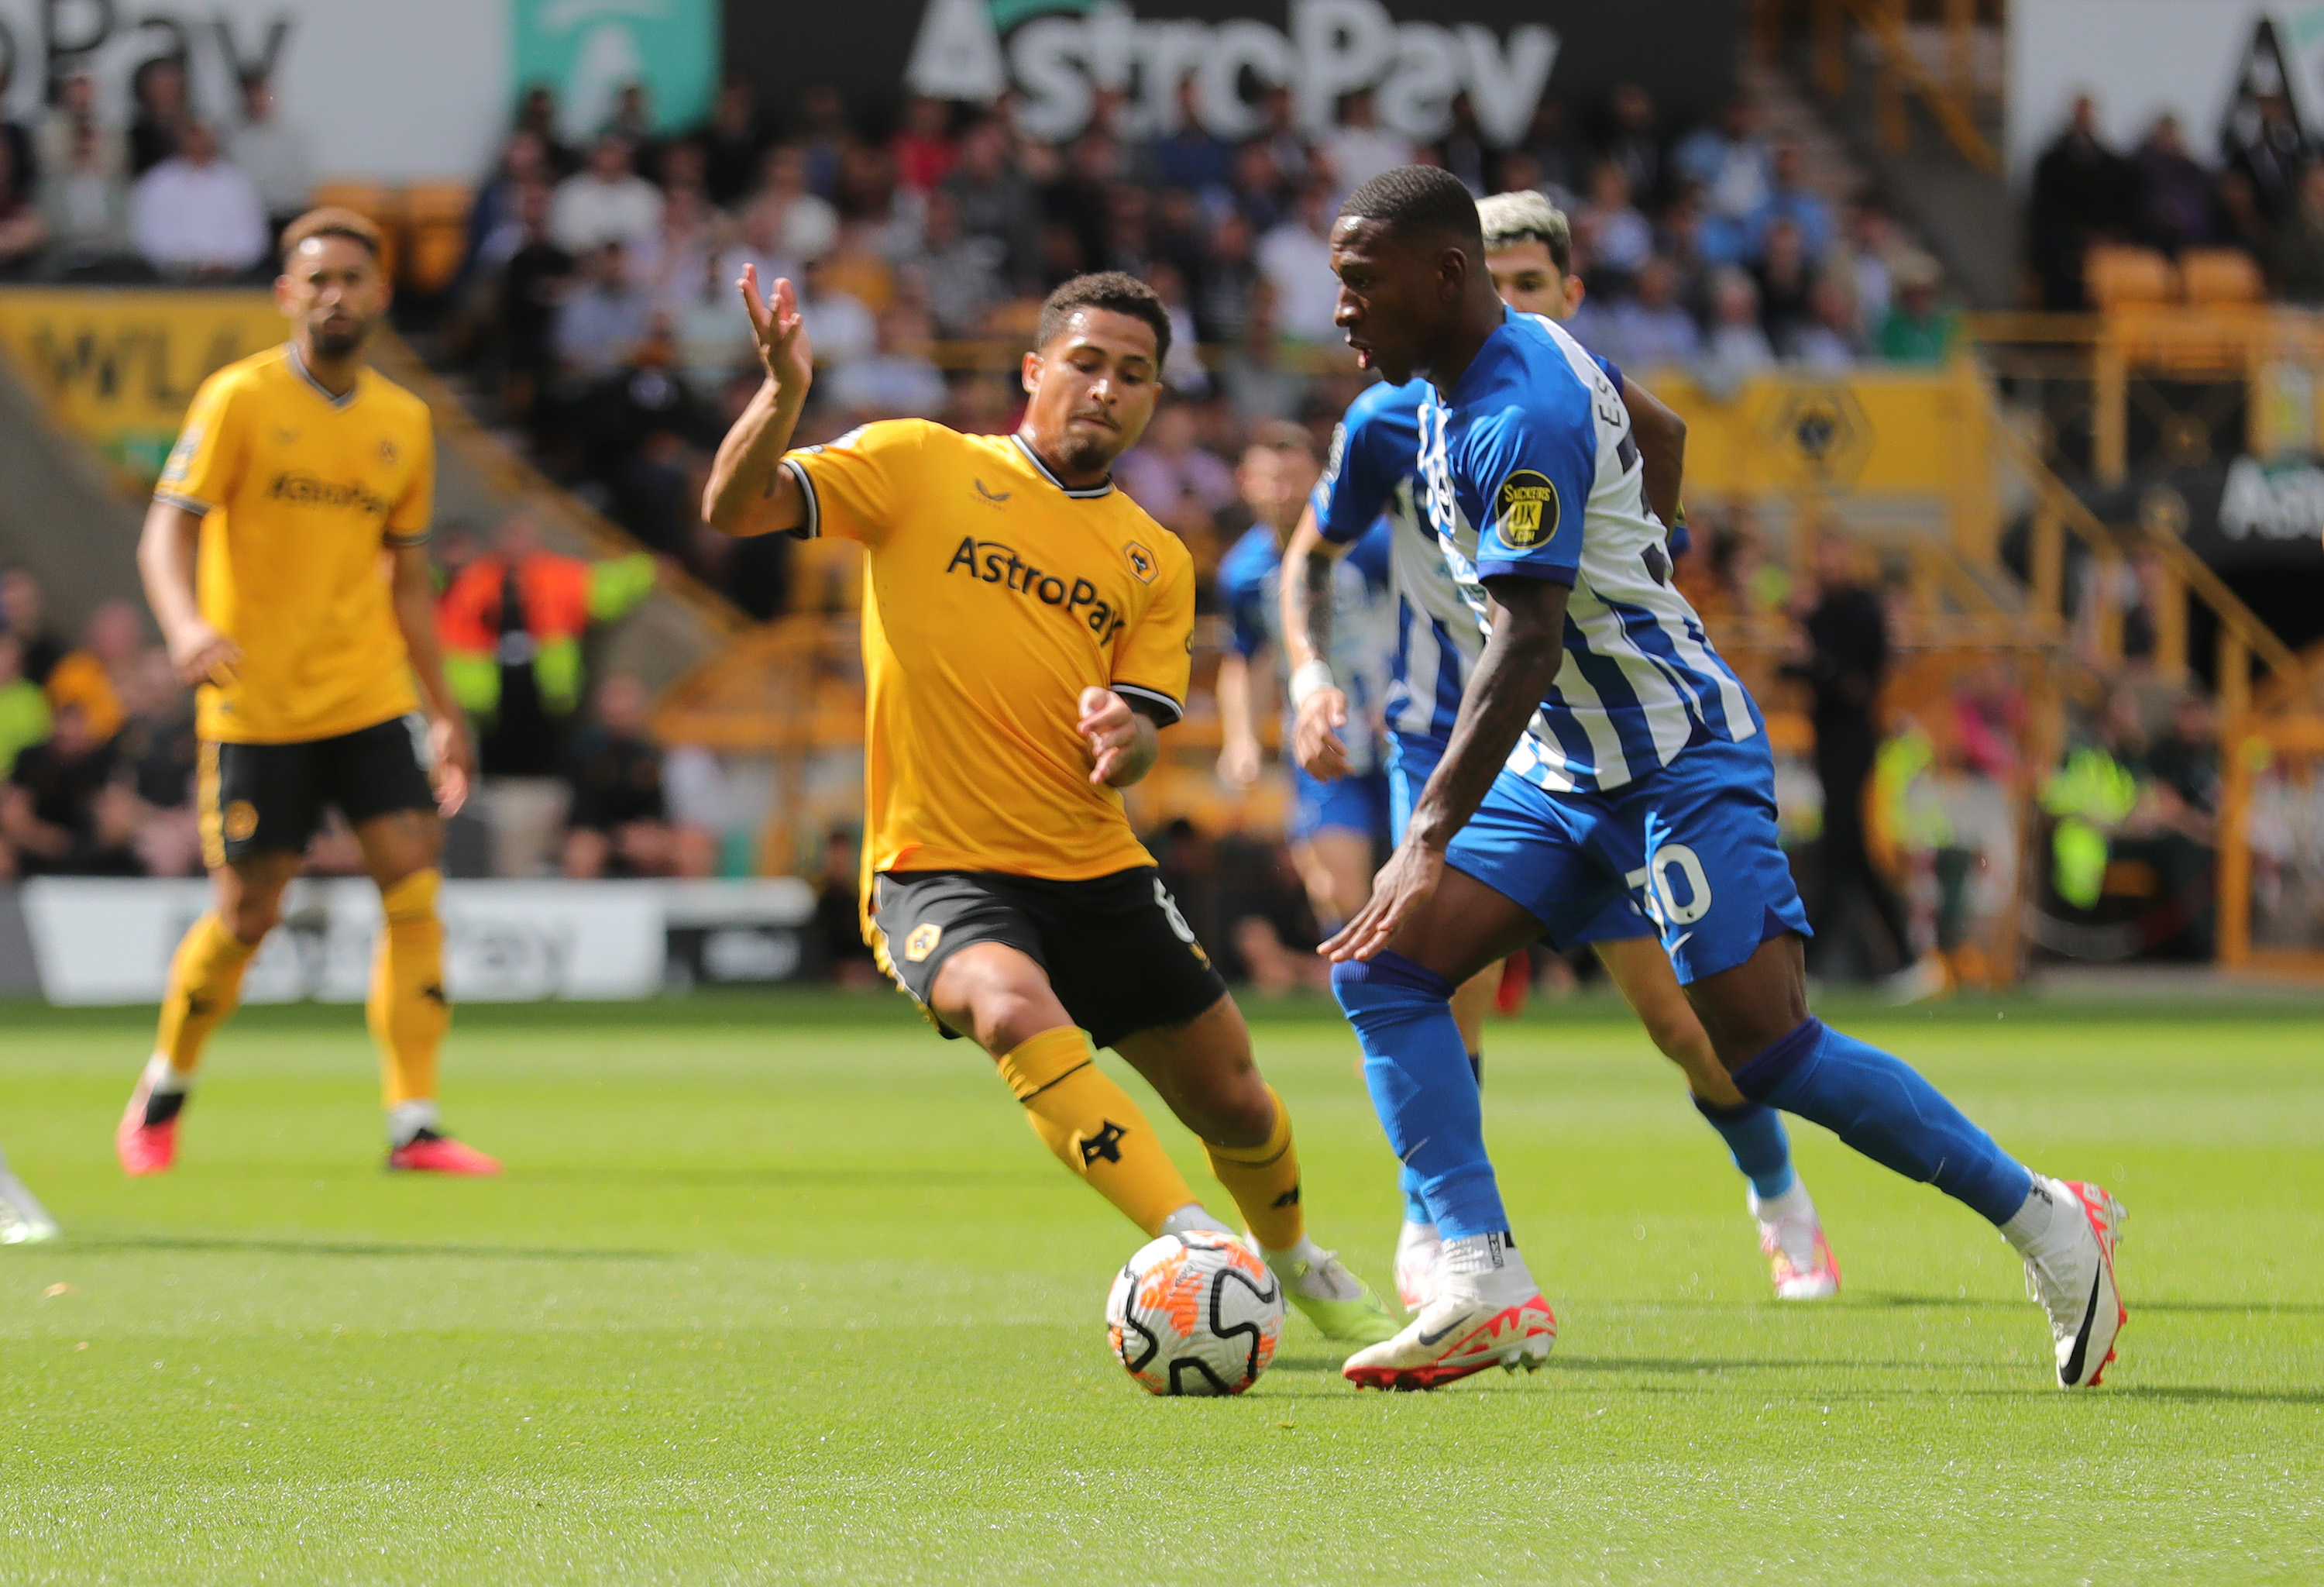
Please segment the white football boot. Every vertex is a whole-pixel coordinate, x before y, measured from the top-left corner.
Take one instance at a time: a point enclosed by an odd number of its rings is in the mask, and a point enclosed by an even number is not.
[[[2068,1389],[2098,1386],[2105,1368],[2116,1360],[2115,1342],[2128,1316],[2116,1283],[2114,1257],[2126,1212],[2113,1195],[2099,1186],[2034,1176],[2031,1195],[2048,1201],[2052,1213],[2048,1228],[2024,1250],[2028,1296],[2041,1302],[2051,1322],[2059,1383]]]
[[[1760,1248],[1767,1260],[1775,1297],[1782,1300],[1817,1300],[1836,1296],[1840,1287],[1840,1273],[1805,1186],[1795,1178],[1793,1186],[1780,1196],[1763,1201],[1755,1191],[1748,1192],[1748,1205],[1758,1230]]]
[[[1412,1320],[1391,1338],[1352,1354],[1342,1366],[1342,1375],[1360,1388],[1407,1390],[1432,1389],[1494,1367],[1536,1370],[1548,1359],[1556,1339],[1556,1319],[1516,1251],[1496,1235],[1446,1242],[1446,1258],[1435,1269],[1434,1292]],[[1476,1272],[1462,1248],[1489,1241],[1489,1268]]]

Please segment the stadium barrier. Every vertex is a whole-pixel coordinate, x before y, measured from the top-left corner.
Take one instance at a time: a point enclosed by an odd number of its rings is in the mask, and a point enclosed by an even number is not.
[[[808,929],[816,898],[804,881],[785,878],[744,882],[447,881],[441,892],[447,990],[454,1001],[525,1001],[557,999],[633,1000],[701,984],[766,984],[813,977],[821,972],[819,944]],[[106,878],[39,878],[0,891],[0,992],[37,995],[57,1004],[135,1004],[159,1001],[174,947],[184,930],[211,902],[207,881]],[[291,884],[281,925],[252,964],[243,995],[248,1002],[361,1002],[366,995],[380,913],[377,890],[364,879],[304,878]]]

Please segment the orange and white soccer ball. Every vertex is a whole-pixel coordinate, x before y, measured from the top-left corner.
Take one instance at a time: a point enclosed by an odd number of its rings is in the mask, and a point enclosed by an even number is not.
[[[1134,1253],[1114,1278],[1106,1306],[1109,1345],[1132,1378],[1153,1395],[1220,1396],[1240,1394],[1256,1381],[1272,1360],[1283,1327],[1284,1306],[1278,1279],[1249,1247],[1225,1234],[1200,1230],[1156,1239]]]

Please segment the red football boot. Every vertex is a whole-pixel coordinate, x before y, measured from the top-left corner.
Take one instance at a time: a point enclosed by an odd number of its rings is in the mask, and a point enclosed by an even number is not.
[[[429,1130],[421,1130],[410,1141],[391,1150],[386,1164],[389,1170],[433,1173],[473,1176],[498,1176],[503,1170],[500,1161],[457,1140]]]

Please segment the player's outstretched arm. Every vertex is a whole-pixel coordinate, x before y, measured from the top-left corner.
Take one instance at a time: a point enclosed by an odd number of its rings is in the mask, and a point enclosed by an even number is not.
[[[1280,584],[1281,629],[1289,669],[1289,690],[1296,713],[1293,752],[1299,765],[1317,780],[1332,781],[1347,776],[1351,769],[1344,743],[1336,732],[1349,721],[1346,697],[1334,680],[1328,661],[1333,611],[1334,565],[1352,545],[1333,542],[1322,536],[1313,504],[1305,509],[1284,552]]]
[[[1681,510],[1684,447],[1687,427],[1683,418],[1625,374],[1621,394],[1644,464],[1642,483],[1647,503],[1665,527],[1676,525]]]
[[[777,280],[771,297],[761,299],[755,265],[746,265],[738,285],[768,378],[722,440],[714,461],[703,503],[704,521],[730,536],[750,536],[797,529],[807,521],[807,503],[798,481],[779,462],[788,449],[812,381],[812,349],[790,281]]]
[[[440,814],[455,815],[465,803],[475,772],[475,756],[465,712],[447,681],[436,620],[437,591],[425,544],[391,545],[391,592],[394,615],[422,695],[429,723],[431,767]]]
[[[1317,951],[1336,962],[1369,958],[1384,948],[1407,917],[1432,894],[1443,873],[1445,847],[1476,810],[1554,682],[1563,658],[1562,639],[1570,587],[1554,580],[1501,574],[1484,581],[1493,602],[1491,634],[1468,685],[1446,752],[1416,804],[1404,840],[1379,872],[1365,907]]]
[[[182,682],[190,685],[225,681],[242,657],[237,645],[214,629],[200,614],[195,584],[196,557],[203,514],[171,502],[157,499],[149,505],[137,553],[141,578],[171,663]]]

